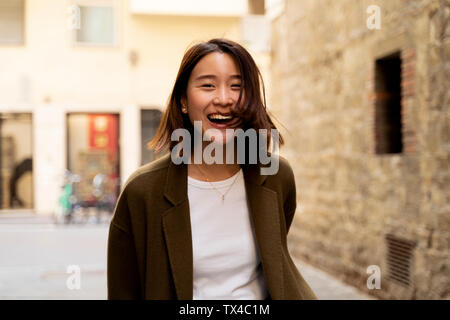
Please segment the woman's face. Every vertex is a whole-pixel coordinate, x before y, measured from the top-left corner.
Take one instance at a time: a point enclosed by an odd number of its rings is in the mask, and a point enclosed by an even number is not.
[[[231,135],[226,135],[226,129],[238,128],[240,122],[238,117],[232,118],[230,111],[235,107],[240,94],[241,82],[241,75],[238,68],[233,59],[229,54],[217,52],[213,52],[203,57],[194,68],[188,81],[187,90],[187,101],[184,103],[187,108],[190,120],[194,125],[194,121],[201,121],[202,125],[202,136],[209,129],[215,129],[219,130],[220,134],[214,135],[214,141],[225,144],[231,139]]]

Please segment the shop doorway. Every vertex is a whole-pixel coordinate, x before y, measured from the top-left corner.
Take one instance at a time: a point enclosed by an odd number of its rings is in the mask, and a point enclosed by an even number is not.
[[[32,135],[32,117],[31,113],[0,113],[0,209],[33,209],[34,205],[33,184],[33,167],[32,162],[33,158]]]
[[[120,190],[119,121],[119,114],[81,113],[71,113],[67,115],[67,170],[65,180],[65,184],[70,184],[70,189],[72,192],[72,206],[76,208],[93,208],[99,211],[112,213],[114,209]]]

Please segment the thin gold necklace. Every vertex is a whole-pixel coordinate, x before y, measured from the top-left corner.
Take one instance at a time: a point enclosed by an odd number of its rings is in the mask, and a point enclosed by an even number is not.
[[[225,196],[231,189],[238,177],[240,172],[240,169],[238,172],[232,183],[228,188],[225,193],[222,193],[217,189],[215,187],[209,180],[202,170],[201,171],[199,167],[197,167],[198,169],[206,180],[213,188],[215,191],[221,195],[222,203],[223,205],[225,197]]]

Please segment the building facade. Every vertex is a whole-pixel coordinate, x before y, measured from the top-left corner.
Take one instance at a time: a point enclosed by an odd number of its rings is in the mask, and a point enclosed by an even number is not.
[[[156,155],[144,148],[155,132],[169,96],[184,52],[190,45],[216,37],[225,37],[243,43],[252,52],[264,75],[268,78],[269,48],[268,34],[262,27],[270,26],[264,14],[264,1],[195,1],[89,0],[1,0],[0,7],[0,83],[1,186],[0,211],[22,209],[44,215],[52,215],[61,194],[66,170],[77,174],[78,191],[88,199],[93,190],[91,185],[94,177],[101,171],[105,176],[99,176],[97,180],[111,179],[110,193],[117,196],[121,186],[137,167],[154,159]],[[251,32],[256,25],[260,27],[258,37]]]
[[[290,245],[295,255],[374,296],[386,299],[448,299],[450,295],[450,173],[449,169],[450,141],[449,83],[450,75],[450,2],[437,0],[419,1],[402,0],[352,1],[287,0],[282,14],[272,22],[272,106],[279,119],[290,130],[285,132],[287,144],[283,151],[294,166],[298,196],[298,210],[290,236]]]

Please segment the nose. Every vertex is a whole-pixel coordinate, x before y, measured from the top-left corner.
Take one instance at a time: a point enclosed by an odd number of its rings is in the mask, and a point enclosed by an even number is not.
[[[219,90],[218,95],[214,98],[213,103],[219,105],[226,106],[231,105],[233,104],[233,100],[229,94],[226,88],[221,88],[223,89]]]
[[[216,97],[213,101],[214,104],[224,106],[232,105],[233,104],[233,100],[232,98],[224,99],[220,99]]]

